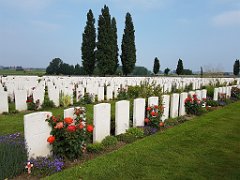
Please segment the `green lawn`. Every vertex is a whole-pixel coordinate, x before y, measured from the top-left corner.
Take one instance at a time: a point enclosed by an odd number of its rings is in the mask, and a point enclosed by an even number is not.
[[[126,180],[131,179],[240,179],[240,101],[221,109],[217,110],[196,118],[181,125],[138,141],[132,144],[127,145],[119,150],[99,157],[93,160],[87,162],[79,166],[64,170],[65,171],[53,175],[45,179],[91,179],[122,179]]]
[[[1,69],[0,71],[0,75],[33,75],[40,76],[45,74],[47,72],[44,70],[31,70],[19,71],[8,69]]]

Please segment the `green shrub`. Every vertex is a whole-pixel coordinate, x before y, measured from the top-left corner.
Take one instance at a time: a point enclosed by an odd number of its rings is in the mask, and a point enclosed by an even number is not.
[[[208,106],[215,107],[216,107],[220,104],[218,102],[210,99],[207,99],[206,101],[206,105]]]
[[[44,99],[42,106],[43,110],[45,108],[54,108],[55,106],[54,102],[51,100],[50,100],[48,96],[45,96]]]
[[[93,102],[93,96],[88,93],[83,94],[85,95],[80,99],[80,104],[86,105],[87,104],[92,104]]]
[[[137,140],[137,139],[134,135],[126,133],[125,134],[121,134],[117,136],[117,139],[120,141],[127,143],[131,143]]]
[[[190,85],[186,85],[184,91],[192,91],[193,89],[193,83],[188,84]]]
[[[117,99],[120,100],[124,100],[128,99],[128,94],[126,89],[122,88],[121,87],[118,91]]]
[[[195,93],[193,96],[194,97],[188,96],[185,101],[185,106],[186,112],[187,114],[196,115],[201,115],[202,111],[201,112],[202,106],[203,101],[202,103],[197,97]]]
[[[144,133],[143,129],[137,128],[129,128],[126,133],[132,135],[137,138],[143,138],[144,137]]]
[[[104,148],[103,144],[101,143],[95,143],[93,144],[88,144],[87,149],[88,152],[93,153],[100,153]]]
[[[118,141],[116,137],[112,136],[108,136],[104,138],[102,142],[103,146],[107,148],[108,147],[112,147],[116,146]]]
[[[211,98],[212,100],[214,96],[214,86],[206,86],[207,93],[207,97]]]
[[[27,160],[27,152],[25,148],[24,138],[20,136],[20,133],[17,133],[13,134],[4,136],[0,136],[0,179],[11,178],[12,178],[24,172],[25,171],[25,167]]]
[[[71,96],[69,95],[60,94],[60,105],[64,107],[69,107],[67,106],[71,105]]]
[[[236,87],[232,87],[231,92],[231,97],[235,98],[240,99],[240,89]]]

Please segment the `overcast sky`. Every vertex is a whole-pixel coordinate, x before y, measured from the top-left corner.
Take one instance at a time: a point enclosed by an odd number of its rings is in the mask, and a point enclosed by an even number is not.
[[[118,30],[118,39],[119,49],[121,49],[121,42],[124,26],[125,16],[127,12],[131,13],[134,22],[137,53],[137,65],[144,66],[152,70],[154,57],[160,58],[161,70],[164,70],[168,66],[171,70],[176,69],[176,65],[179,58],[183,59],[184,67],[198,71],[202,65],[205,69],[212,69],[216,68],[225,71],[232,71],[233,64],[236,59],[240,59],[240,0],[0,0],[0,65],[8,66],[19,65],[26,67],[40,67],[45,68],[53,58],[57,57],[61,58],[64,62],[71,64],[81,64],[81,51],[82,33],[86,23],[86,15],[89,9],[92,9],[96,20],[95,25],[97,29],[97,21],[102,7],[106,4],[110,10],[110,14],[116,18]]]

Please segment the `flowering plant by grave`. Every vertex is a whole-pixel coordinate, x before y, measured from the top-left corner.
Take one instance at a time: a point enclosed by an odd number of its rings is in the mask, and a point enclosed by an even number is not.
[[[159,106],[153,105],[155,106],[150,106],[146,108],[147,112],[147,114],[145,120],[144,120],[146,125],[153,128],[159,129],[159,127],[163,127],[164,125],[162,121],[161,122],[161,117],[163,113],[164,109],[165,108],[161,105]]]
[[[46,120],[52,128],[51,134],[48,138],[47,140],[53,147],[53,151],[54,155],[61,157],[65,157],[71,160],[77,159],[79,157],[85,152],[87,143],[90,142],[90,138],[92,134],[93,130],[93,126],[89,124],[86,123],[86,121],[85,108],[81,107],[79,107],[74,109],[74,118],[68,117],[62,119],[59,117],[52,116],[47,118]]]
[[[190,95],[185,99],[185,105],[186,113],[189,114],[196,115],[200,115],[201,113],[203,103],[204,102],[198,99],[196,94],[194,94],[192,98]]]
[[[35,103],[33,100],[33,96],[31,95],[29,96],[28,96],[26,101],[27,105],[27,109],[30,110],[36,111],[37,110],[40,108],[40,101],[38,98]]]

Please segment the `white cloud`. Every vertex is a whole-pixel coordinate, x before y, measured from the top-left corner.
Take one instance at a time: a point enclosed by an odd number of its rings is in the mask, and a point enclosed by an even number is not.
[[[240,10],[238,11],[231,11],[225,12],[214,17],[213,16],[213,21],[214,25],[219,26],[229,26],[240,25]]]

